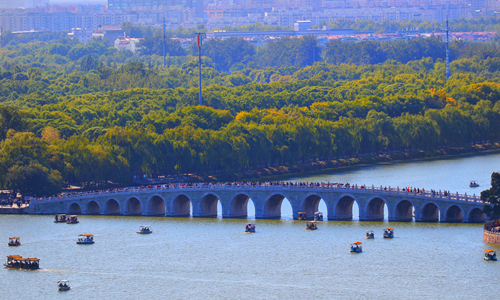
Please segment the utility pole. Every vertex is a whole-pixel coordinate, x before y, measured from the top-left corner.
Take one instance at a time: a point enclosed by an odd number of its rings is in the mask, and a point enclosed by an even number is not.
[[[447,15],[446,22],[446,78],[448,81],[449,77],[449,30],[448,21],[448,17]]]
[[[202,39],[202,35],[204,34],[199,32],[194,34],[198,35],[197,36],[197,46],[199,50],[199,104],[201,107],[202,103],[202,88],[201,69],[201,57]]]
[[[165,21],[165,17],[163,17],[163,54],[163,66],[165,69],[166,63],[165,59],[166,53],[166,34]]]

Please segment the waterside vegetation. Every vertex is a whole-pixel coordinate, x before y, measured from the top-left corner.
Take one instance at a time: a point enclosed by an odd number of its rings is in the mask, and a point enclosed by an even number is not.
[[[455,59],[450,66],[452,77],[446,81],[443,40],[436,38],[390,42],[369,42],[351,43],[336,41],[319,46],[315,37],[276,40],[262,47],[256,47],[243,40],[234,39],[207,41],[202,69],[204,106],[197,106],[197,64],[189,49],[174,47],[164,69],[153,45],[144,44],[139,54],[108,48],[104,41],[95,40],[85,45],[59,36],[52,40],[8,44],[0,52],[0,183],[2,187],[17,190],[26,194],[51,195],[59,191],[64,180],[92,188],[111,182],[125,184],[135,177],[190,173],[211,176],[215,181],[224,174],[237,174],[265,167],[290,167],[297,164],[341,159],[369,154],[402,152],[417,149],[427,153],[435,153],[444,147],[467,147],[471,144],[500,141],[500,49],[496,43],[452,43],[451,52]]]

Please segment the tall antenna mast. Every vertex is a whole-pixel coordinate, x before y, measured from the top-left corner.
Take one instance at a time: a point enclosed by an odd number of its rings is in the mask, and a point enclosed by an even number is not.
[[[202,89],[201,70],[201,57],[202,39],[202,34],[204,33],[199,32],[194,34],[198,35],[197,36],[197,46],[199,50],[199,104],[201,107],[202,103]]]
[[[449,31],[448,20],[448,16],[447,14],[446,23],[446,80],[450,79],[449,78]]]
[[[166,32],[165,23],[165,17],[163,17],[163,46],[162,44],[163,48],[163,65],[164,69],[166,65],[165,57],[166,53],[165,55],[166,49],[166,35],[165,30]]]

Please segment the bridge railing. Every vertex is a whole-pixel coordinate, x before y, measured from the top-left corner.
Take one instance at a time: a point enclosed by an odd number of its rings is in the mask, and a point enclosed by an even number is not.
[[[55,196],[38,198],[32,197],[26,197],[25,199],[35,202],[43,202],[55,200],[60,200],[84,198],[92,198],[98,195],[127,194],[131,194],[148,191],[167,190],[198,189],[275,189],[304,189],[327,190],[344,190],[357,193],[367,193],[403,195],[411,197],[422,197],[436,199],[446,199],[450,201],[480,203],[484,203],[476,194],[471,195],[455,193],[450,193],[447,191],[423,190],[425,189],[390,187],[376,186],[341,184],[343,183],[313,183],[269,182],[248,182],[246,183],[209,183],[187,184],[169,184],[149,186],[131,187],[122,188],[79,192],[67,193],[63,193]]]

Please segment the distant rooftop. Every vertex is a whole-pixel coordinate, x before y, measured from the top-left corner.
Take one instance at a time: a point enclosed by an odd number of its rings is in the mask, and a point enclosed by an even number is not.
[[[330,30],[314,30],[296,31],[292,30],[286,31],[247,31],[235,32],[223,31],[209,32],[206,34],[208,39],[209,38],[237,37],[245,37],[268,36],[292,36],[315,35],[327,36],[332,35],[348,35],[353,34],[353,29],[332,29]]]

